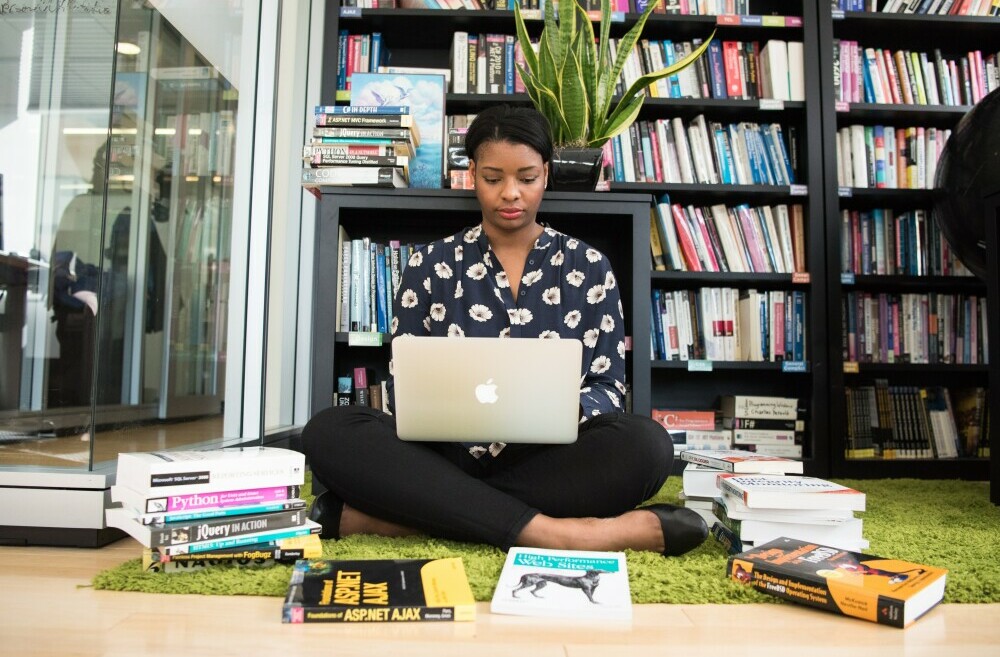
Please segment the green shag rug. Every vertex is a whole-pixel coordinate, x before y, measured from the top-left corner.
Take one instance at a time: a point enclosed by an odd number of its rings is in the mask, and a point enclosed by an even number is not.
[[[1000,509],[990,504],[987,482],[896,480],[837,480],[867,494],[867,511],[863,515],[865,536],[871,543],[870,553],[949,568],[945,603],[1000,603],[1000,571],[995,564],[1000,548]],[[626,551],[632,596],[635,603],[757,603],[778,600],[725,579],[726,552],[711,536],[701,547],[679,558],[667,558],[648,552]],[[284,565],[258,569],[231,567],[175,574],[143,573],[140,559],[134,559],[96,575],[92,586],[106,590],[188,594],[284,596],[291,568]],[[490,601],[504,561],[504,552],[490,546],[416,537],[393,539],[369,536],[354,536],[336,541],[324,541],[324,557],[339,559],[462,557],[476,600]],[[672,477],[653,501],[674,503],[681,484],[680,477]]]

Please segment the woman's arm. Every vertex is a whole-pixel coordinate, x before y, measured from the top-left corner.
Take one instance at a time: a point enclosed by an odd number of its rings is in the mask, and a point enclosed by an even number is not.
[[[625,389],[625,360],[624,321],[620,293],[616,279],[607,258],[603,257],[593,264],[593,275],[587,275],[588,281],[603,281],[589,287],[587,291],[589,327],[583,336],[585,368],[580,398],[581,409],[585,418],[605,413],[624,410],[623,396]]]

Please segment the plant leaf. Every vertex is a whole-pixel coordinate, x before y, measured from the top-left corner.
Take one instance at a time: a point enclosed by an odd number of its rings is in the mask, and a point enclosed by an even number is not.
[[[580,66],[580,62],[576,52],[570,51],[567,57],[562,84],[562,108],[567,123],[568,133],[565,137],[564,142],[576,142],[585,143],[588,138],[589,114],[590,110],[583,75]]]
[[[518,42],[520,43],[525,62],[532,75],[537,77],[539,68],[538,58],[533,48],[529,47],[531,42],[519,7],[519,1],[514,5],[515,22]],[[522,72],[522,80],[525,79]]]
[[[633,98],[632,102],[624,106],[620,103],[604,125],[601,134],[593,134],[587,145],[591,147],[599,147],[628,128],[637,118],[645,99],[645,95],[639,95]]]

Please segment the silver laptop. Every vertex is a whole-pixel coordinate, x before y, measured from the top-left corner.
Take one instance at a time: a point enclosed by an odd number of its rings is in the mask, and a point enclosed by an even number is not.
[[[579,396],[581,375],[582,343],[578,340],[556,339],[458,338],[401,336],[392,340],[396,430],[401,439],[415,441],[538,443],[570,443],[576,441],[579,419]]]

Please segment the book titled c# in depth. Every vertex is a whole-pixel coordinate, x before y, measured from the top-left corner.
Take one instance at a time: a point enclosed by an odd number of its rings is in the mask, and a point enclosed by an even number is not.
[[[345,622],[475,621],[476,606],[461,558],[441,558],[437,559],[377,560],[343,560],[309,559],[299,560],[294,567],[283,607],[282,621],[286,623]]]

